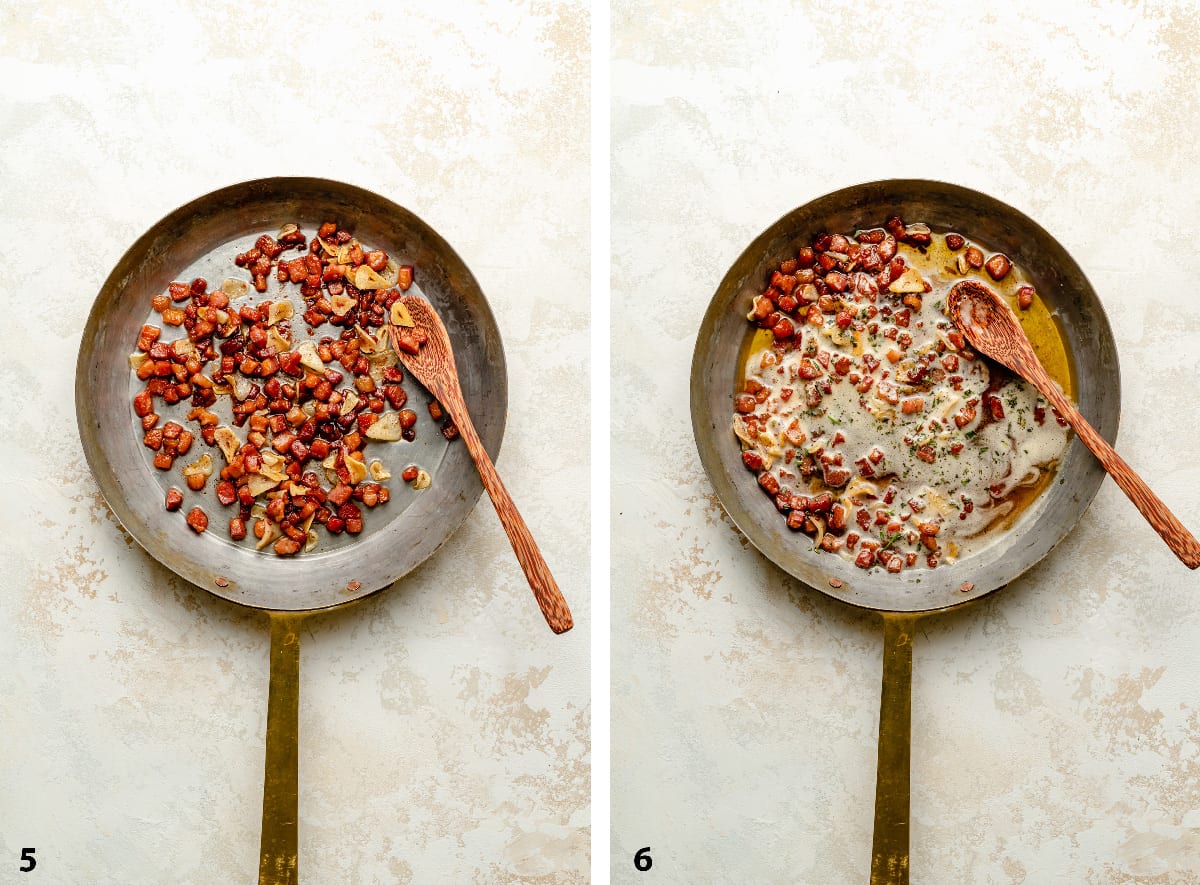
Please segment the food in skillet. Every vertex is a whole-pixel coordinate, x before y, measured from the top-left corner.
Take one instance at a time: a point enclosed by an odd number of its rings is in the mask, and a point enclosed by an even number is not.
[[[418,415],[408,408],[403,376],[387,328],[398,327],[397,347],[415,354],[426,341],[398,297],[413,284],[413,267],[400,265],[381,250],[366,250],[349,232],[326,222],[310,242],[295,224],[286,225],[275,238],[265,233],[233,262],[250,273],[251,284],[231,278],[211,292],[205,279],[173,283],[150,304],[163,325],[147,324],[142,328],[129,364],[144,386],[132,399],[154,466],[166,472],[191,453],[196,434],[209,449],[181,467],[186,488],[200,493],[213,478],[218,504],[237,509],[227,526],[231,540],[241,541],[253,532],[257,550],[271,545],[276,555],[292,555],[317,545],[317,525],[333,534],[362,532],[363,509],[388,503],[390,471],[367,450],[370,442],[414,441]],[[208,529],[209,517],[201,506],[189,509],[185,522],[198,534]],[[418,489],[429,487],[430,474],[411,464],[401,477]],[[255,301],[249,290],[265,294],[272,271],[281,287],[275,298]],[[165,509],[181,509],[185,494],[174,486],[166,494]],[[286,287],[297,286],[306,309],[298,317]],[[445,419],[440,430],[448,440],[459,436],[452,421]],[[435,422],[445,418],[437,401],[428,404]],[[179,411],[179,420],[162,421],[159,411]],[[297,334],[300,319],[307,325],[308,338]]]
[[[1006,255],[986,253],[957,233],[936,234],[927,226],[891,218],[884,227],[846,234],[821,234],[778,267],[747,318],[761,329],[751,344],[735,401],[734,430],[743,447],[742,458],[793,530],[812,536],[814,548],[843,555],[865,569],[880,567],[895,573],[914,567],[934,568],[977,551],[1027,507],[1051,480],[1068,442],[1067,426],[1031,385],[974,354],[945,312],[945,295],[958,280],[985,277],[1011,299],[1059,382],[1069,383],[1065,348],[1043,303]]]

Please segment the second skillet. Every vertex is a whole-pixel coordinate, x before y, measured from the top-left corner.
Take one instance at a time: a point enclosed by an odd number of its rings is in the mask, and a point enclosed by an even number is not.
[[[1115,440],[1119,418],[1120,390],[1116,345],[1099,300],[1078,265],[1046,231],[1026,215],[987,195],[948,183],[919,180],[888,180],[853,186],[816,199],[781,218],[747,247],[724,277],[705,314],[697,340],[691,375],[691,411],[694,435],[704,469],[730,519],[763,555],[810,587],[843,602],[883,614],[884,652],[871,883],[908,882],[909,768],[912,642],[917,615],[959,607],[1003,587],[1043,558],[1075,526],[1100,487],[1105,471],[1080,442],[1073,438],[1053,483],[1005,534],[978,553],[952,565],[893,574],[878,569],[867,572],[835,554],[811,552],[809,540],[792,532],[742,463],[740,446],[732,431],[739,358],[755,329],[745,318],[775,267],[818,233],[874,228],[893,215],[926,223],[936,231],[956,231],[1010,257],[1023,270],[1057,318],[1072,361],[1076,403],[1105,439]]]
[[[244,278],[231,259],[262,235],[294,221],[311,237],[322,222],[334,220],[364,242],[416,267],[414,290],[432,303],[449,329],[467,404],[486,449],[495,458],[503,435],[507,405],[507,377],[499,330],[477,281],[448,243],[411,212],[376,194],[338,182],[313,178],[272,178],[234,185],[199,198],[167,215],[130,247],[105,282],[89,315],[80,346],[75,393],[80,435],[86,457],[106,502],[128,532],[156,559],[187,580],[228,601],[268,612],[271,625],[271,665],[259,882],[297,882],[297,734],[300,624],[304,613],[347,605],[386,587],[412,570],[441,546],[468,516],[483,488],[464,444],[447,442],[432,421],[419,422],[417,441],[375,444],[368,451],[392,472],[390,503],[367,511],[364,531],[356,537],[322,534],[317,549],[288,559],[229,541],[211,483],[203,493],[189,493],[181,512],[167,513],[163,504],[166,487],[180,484],[177,472],[155,470],[130,401],[140,387],[127,362],[141,325],[149,321],[150,301],[172,281],[204,276],[215,288],[225,277]],[[434,477],[431,487],[419,493],[399,480],[400,471],[410,462],[423,466]],[[197,503],[213,518],[210,530],[198,536],[186,526],[182,513]],[[420,414],[429,396],[414,380],[404,379],[411,406]],[[184,425],[187,405],[162,413]],[[268,292],[251,300],[283,297],[272,278]]]

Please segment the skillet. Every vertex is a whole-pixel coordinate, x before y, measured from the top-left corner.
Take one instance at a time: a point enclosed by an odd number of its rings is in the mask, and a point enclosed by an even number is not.
[[[809,587],[850,605],[882,614],[884,639],[875,818],[870,882],[908,883],[912,643],[918,617],[967,605],[1005,586],[1046,556],[1074,527],[1096,494],[1106,473],[1078,439],[1072,439],[1053,482],[1002,536],[981,551],[950,566],[906,570],[898,576],[877,568],[867,572],[835,554],[811,552],[807,539],[792,532],[742,463],[740,446],[731,429],[740,358],[756,328],[745,319],[754,297],[762,292],[772,271],[820,232],[840,232],[878,227],[892,215],[927,224],[936,231],[955,231],[1009,257],[1022,268],[1058,321],[1070,358],[1076,402],[1081,412],[1110,444],[1115,438],[1119,421],[1120,381],[1115,341],[1100,301],[1079,267],[1055,239],[1028,216],[990,196],[954,184],[924,180],[884,180],[852,186],[815,199],[778,220],[749,244],[723,278],[701,322],[691,372],[691,412],[694,436],[702,464],[730,520],[765,557]]]
[[[415,214],[368,190],[321,178],[269,178],[232,185],[194,200],[161,219],[129,248],[102,286],[86,323],[78,357],[75,393],[79,431],[86,458],[106,502],[123,526],[149,554],[186,580],[227,601],[266,612],[270,619],[271,660],[259,882],[297,882],[297,734],[300,627],[304,614],[346,606],[390,586],[434,553],[466,519],[483,489],[466,447],[448,442],[422,413],[429,397],[411,377],[404,380],[410,407],[420,415],[416,442],[371,443],[367,458],[380,458],[392,474],[390,503],[365,511],[364,532],[354,537],[321,532],[319,546],[310,553],[285,559],[229,540],[211,481],[202,493],[187,492],[181,513],[166,513],[163,499],[169,485],[182,486],[177,472],[154,469],[130,400],[141,387],[127,363],[141,325],[153,322],[149,301],[172,281],[205,277],[214,289],[226,278],[248,279],[232,260],[262,233],[273,234],[290,221],[311,237],[323,221],[335,221],[365,243],[415,267],[414,291],[430,300],[449,330],[465,399],[485,448],[495,459],[503,436],[507,406],[507,375],[498,327],[477,281],[449,244]],[[399,481],[399,473],[411,462],[422,466],[434,477],[432,487],[419,492]],[[185,524],[182,514],[197,504],[210,516],[210,529],[198,537]],[[171,408],[156,400],[157,412],[186,426],[187,401]],[[267,293],[249,300],[283,297],[272,275]],[[306,338],[298,315],[292,333],[296,342]]]

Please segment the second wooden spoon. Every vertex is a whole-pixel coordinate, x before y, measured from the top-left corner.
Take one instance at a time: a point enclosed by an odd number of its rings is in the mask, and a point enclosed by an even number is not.
[[[400,298],[416,327],[425,333],[427,340],[415,354],[404,349],[400,342],[401,331],[391,325],[393,346],[403,365],[439,401],[456,425],[477,467],[484,487],[489,495],[547,623],[559,635],[574,626],[571,612],[528,528],[489,457],[472,422],[464,400],[448,334],[438,315],[427,302],[415,296],[405,295]]]
[[[1008,368],[1033,384],[1075,431],[1080,439],[1097,457],[1103,467],[1180,560],[1192,570],[1200,566],[1200,543],[1146,484],[1079,412],[1053,381],[1038,359],[1015,314],[1006,302],[984,284],[968,280],[955,284],[947,299],[949,314],[973,348]]]

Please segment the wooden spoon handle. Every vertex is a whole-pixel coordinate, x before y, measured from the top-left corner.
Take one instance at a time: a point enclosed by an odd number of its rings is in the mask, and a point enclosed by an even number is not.
[[[1200,568],[1200,543],[1140,477],[1078,411],[1072,403],[1047,378],[1047,383],[1038,387],[1075,431],[1081,440],[1098,458],[1103,467],[1180,560],[1191,569]]]
[[[476,465],[484,487],[487,491],[545,619],[555,634],[562,634],[573,627],[572,614],[523,518],[502,481],[473,424],[464,403],[451,395],[449,404],[446,397],[440,397],[458,428]]]

